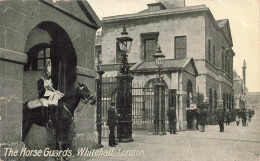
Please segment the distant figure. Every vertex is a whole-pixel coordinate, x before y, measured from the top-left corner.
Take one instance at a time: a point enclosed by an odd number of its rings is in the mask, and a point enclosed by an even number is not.
[[[246,122],[247,118],[246,109],[244,107],[242,110],[242,126],[245,127],[246,127]]]
[[[170,107],[167,114],[168,116],[169,126],[170,134],[176,134],[176,109],[174,107]]]
[[[223,109],[219,109],[217,112],[217,117],[216,115],[219,126],[220,130],[219,132],[224,132],[224,127],[225,117],[225,113]]]
[[[206,108],[202,108],[201,112],[200,113],[200,117],[199,115],[200,119],[199,118],[200,122],[200,126],[201,126],[200,132],[205,132],[205,128],[207,117],[207,113]]]
[[[115,104],[116,103],[112,102],[110,103],[110,107],[107,112],[108,112],[108,115],[107,126],[109,126],[110,133],[109,136],[109,146],[111,147],[115,147],[117,144],[115,140],[115,134],[114,132],[116,124],[117,118],[117,116],[115,110]]]
[[[239,126],[240,120],[239,116],[237,114],[236,118],[236,122],[237,126]]]
[[[231,118],[231,114],[229,110],[227,110],[226,117],[226,126],[229,126]]]
[[[195,112],[195,116],[197,121],[196,122],[196,129],[199,130],[200,114],[200,109],[196,109]]]
[[[248,121],[249,119],[249,115],[247,113],[246,118]],[[248,126],[248,122],[247,121],[246,126]]]
[[[249,119],[249,123],[251,121],[252,115],[252,110],[250,110],[248,111]]]

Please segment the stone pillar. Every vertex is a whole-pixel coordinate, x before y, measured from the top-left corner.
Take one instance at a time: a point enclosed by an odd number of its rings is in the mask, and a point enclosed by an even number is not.
[[[27,63],[27,55],[9,50],[6,50],[0,47],[0,145],[0,155],[2,160],[23,160],[24,158],[20,156],[4,156],[4,152],[5,152],[4,148],[10,148],[20,150],[24,145],[22,142],[22,122],[23,100],[23,70],[24,68],[23,63]]]

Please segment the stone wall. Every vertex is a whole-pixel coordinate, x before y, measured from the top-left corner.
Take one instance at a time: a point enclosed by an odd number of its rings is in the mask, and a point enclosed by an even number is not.
[[[204,17],[198,14],[181,14],[177,15],[166,16],[163,18],[159,17],[155,18],[140,19],[128,20],[128,22],[120,21],[122,22],[104,23],[102,31],[102,51],[103,49],[102,58],[102,64],[108,64],[115,63],[116,55],[116,38],[120,36],[124,25],[126,24],[126,28],[129,35],[133,40],[131,53],[129,55],[128,59],[130,63],[135,63],[139,62],[143,60],[143,48],[142,44],[141,33],[159,32],[158,43],[161,47],[163,53],[166,57],[165,59],[174,59],[174,40],[175,36],[187,36],[187,57],[203,58],[205,51],[205,39],[201,39],[205,36],[205,22]]]
[[[10,147],[13,145],[21,145],[21,131],[22,113],[24,74],[23,64],[28,62],[26,53],[29,49],[31,44],[37,43],[39,41],[35,39],[31,42],[26,42],[29,35],[34,28],[41,23],[47,22],[51,22],[62,28],[68,36],[76,53],[76,72],[77,76],[76,81],[85,83],[90,89],[92,93],[95,93],[95,77],[96,75],[94,67],[94,43],[96,28],[94,27],[89,27],[86,25],[89,21],[75,1],[66,2],[57,4],[53,4],[49,1],[45,3],[38,1],[0,1],[0,33],[1,37],[0,42],[0,108],[0,143]],[[95,119],[95,115],[96,105],[91,106],[89,105],[80,113],[75,113],[75,125],[74,132],[78,136],[74,138],[73,145],[78,146],[86,146],[91,147],[96,144]],[[63,10],[69,14],[65,15],[59,10]],[[43,37],[40,41],[43,41]]]

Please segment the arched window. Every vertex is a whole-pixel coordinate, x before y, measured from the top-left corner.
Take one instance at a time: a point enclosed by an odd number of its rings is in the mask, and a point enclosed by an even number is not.
[[[211,111],[213,108],[213,102],[212,89],[210,87],[209,92],[209,107]]]
[[[31,49],[29,50],[27,54],[28,56],[28,62],[24,67],[24,71],[42,70],[46,66],[47,60],[48,58],[50,61],[51,57],[50,50],[50,45],[48,44],[43,43],[35,46]]]

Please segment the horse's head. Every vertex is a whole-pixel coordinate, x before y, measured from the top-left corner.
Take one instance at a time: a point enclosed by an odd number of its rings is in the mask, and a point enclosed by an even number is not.
[[[93,96],[87,86],[83,83],[78,83],[79,85],[79,91],[81,96],[81,100],[85,103],[90,103],[92,105],[96,103],[96,99],[95,96]]]

